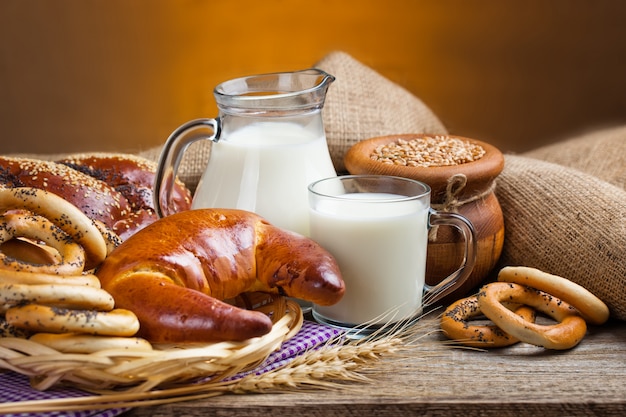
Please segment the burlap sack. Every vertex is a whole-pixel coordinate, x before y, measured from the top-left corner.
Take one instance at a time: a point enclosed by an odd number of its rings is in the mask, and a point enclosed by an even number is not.
[[[603,300],[609,307],[612,317],[626,321],[626,193],[623,189],[576,169],[524,156],[505,155],[505,168],[498,180],[497,195],[503,210],[506,234],[503,250],[500,261],[502,265],[522,265],[538,268],[547,272],[565,277],[587,288]]]
[[[610,127],[582,134],[565,141],[533,150],[523,155],[547,161],[574,168],[587,173],[626,190],[626,126]]]
[[[344,155],[353,144],[360,140],[383,135],[402,133],[420,133],[443,134],[447,133],[446,128],[433,112],[419,99],[405,89],[382,76],[372,69],[359,62],[344,52],[332,52],[314,65],[336,77],[336,81],[330,86],[324,108],[322,112],[329,148],[337,172],[345,172],[345,167],[343,161]]]

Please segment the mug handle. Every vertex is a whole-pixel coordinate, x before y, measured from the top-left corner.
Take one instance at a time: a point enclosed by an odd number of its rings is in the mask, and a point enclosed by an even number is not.
[[[219,140],[221,132],[221,120],[218,118],[203,118],[190,121],[177,128],[168,138],[160,155],[155,176],[154,189],[154,205],[158,217],[164,217],[168,215],[176,213],[178,209],[172,202],[172,198],[177,172],[184,153],[191,144],[199,140],[206,139],[216,142]],[[208,128],[210,133],[205,132]]]
[[[447,277],[437,284],[432,286],[428,285],[424,286],[425,291],[423,297],[424,306],[430,305],[448,295],[460,287],[469,277],[474,267],[476,261],[477,243],[475,237],[475,231],[471,222],[463,216],[455,213],[445,212],[440,212],[430,209],[429,214],[429,227],[436,225],[447,225],[456,227],[463,235],[465,244],[465,248],[463,261],[458,269]]]

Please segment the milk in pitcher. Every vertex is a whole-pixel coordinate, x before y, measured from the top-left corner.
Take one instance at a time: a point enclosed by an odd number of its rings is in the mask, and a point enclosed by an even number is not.
[[[224,139],[212,144],[211,153],[211,161],[202,177],[194,197],[192,208],[206,207],[229,208],[237,208],[254,212],[265,218],[274,225],[308,236],[309,232],[309,222],[306,185],[319,179],[336,176],[330,157],[323,130],[316,126],[309,128],[297,123],[275,122],[260,122],[246,125],[227,134]]]

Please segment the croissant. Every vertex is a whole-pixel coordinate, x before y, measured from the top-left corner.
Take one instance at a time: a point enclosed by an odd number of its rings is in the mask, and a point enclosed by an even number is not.
[[[250,212],[233,209],[199,209],[185,211],[162,218],[131,236],[113,251],[96,271],[103,288],[113,296],[117,307],[131,310],[139,317],[140,329],[137,335],[155,343],[204,342],[230,340],[243,340],[269,333],[272,325],[268,316],[262,313],[239,308],[222,301],[235,297],[243,292],[262,291],[304,299],[322,305],[330,305],[339,301],[344,294],[344,284],[336,261],[327,251],[309,238],[275,227],[262,218]]]

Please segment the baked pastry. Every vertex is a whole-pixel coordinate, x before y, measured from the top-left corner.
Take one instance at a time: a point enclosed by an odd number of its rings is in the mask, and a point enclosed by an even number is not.
[[[276,227],[251,212],[232,209],[200,209],[185,211],[165,217],[148,226],[126,240],[112,252],[96,271],[103,288],[114,296],[117,307],[133,311],[138,317],[141,325],[138,335],[153,342],[203,342],[221,340],[242,340],[268,333],[271,329],[271,320],[263,313],[241,309],[223,301],[245,292],[262,291],[295,297],[323,305],[335,304],[344,294],[344,284],[336,261],[329,253],[311,239]]]

